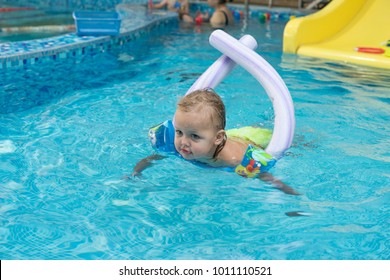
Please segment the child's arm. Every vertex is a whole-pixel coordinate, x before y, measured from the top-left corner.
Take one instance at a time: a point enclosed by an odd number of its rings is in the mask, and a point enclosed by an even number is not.
[[[158,160],[165,158],[166,157],[161,155],[155,154],[152,155],[147,157],[138,162],[134,168],[131,176],[133,177],[141,175],[141,172],[153,164],[153,161]]]
[[[294,195],[300,195],[300,193],[299,193],[292,188],[273,176],[271,173],[267,172],[262,172],[264,173],[260,173],[259,178],[263,181],[271,184],[276,188],[287,194]]]

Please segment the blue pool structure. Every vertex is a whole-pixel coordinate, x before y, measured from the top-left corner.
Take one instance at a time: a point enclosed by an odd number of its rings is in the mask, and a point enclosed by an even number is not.
[[[123,18],[119,36],[78,36],[72,31],[36,40],[0,42],[0,259],[45,260],[189,260],[388,260],[390,255],[390,217],[389,212],[390,190],[390,97],[390,73],[384,69],[366,67],[282,53],[283,30],[291,15],[300,17],[303,11],[281,8],[250,7],[249,15],[223,30],[237,39],[249,33],[259,44],[256,51],[274,67],[288,87],[294,103],[296,123],[293,145],[271,170],[272,174],[299,192],[299,196],[288,195],[257,179],[242,178],[234,173],[196,166],[173,155],[156,162],[138,178],[128,178],[139,160],[154,152],[148,140],[148,128],[173,117],[177,102],[198,78],[222,54],[209,44],[208,39],[213,30],[208,24],[194,25],[180,22],[175,13],[161,10],[151,12],[143,2],[104,0],[98,10],[116,10]],[[248,72],[238,67],[215,89],[226,103],[228,129],[252,124],[273,129],[274,115],[272,104],[263,88]],[[91,9],[89,1],[67,1],[64,10]],[[25,6],[28,1],[0,1],[1,4]],[[196,3],[191,5],[191,12],[208,8],[204,4]],[[57,1],[40,1],[48,4],[41,9],[50,9]],[[270,13],[270,20],[263,21],[263,13]],[[237,11],[245,9],[239,5],[231,5]]]

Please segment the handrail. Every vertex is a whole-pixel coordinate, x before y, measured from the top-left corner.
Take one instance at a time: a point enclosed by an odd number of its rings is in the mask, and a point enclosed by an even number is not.
[[[310,10],[308,9],[313,9],[316,5],[320,4],[323,0],[314,0],[312,3],[308,4],[308,6],[304,9]]]
[[[249,0],[245,0],[245,4],[244,2],[245,6],[245,18],[249,18]]]
[[[332,0],[298,0],[297,3],[298,7],[296,8],[301,9],[302,9],[305,4],[309,2],[310,2],[305,9],[312,9],[316,6],[322,2],[327,3],[331,1]],[[274,2],[273,0],[268,0],[268,8],[272,8],[273,4],[274,6]],[[249,0],[245,0],[245,7],[246,9],[248,4],[249,6]],[[279,1],[274,1],[276,2],[278,2]]]

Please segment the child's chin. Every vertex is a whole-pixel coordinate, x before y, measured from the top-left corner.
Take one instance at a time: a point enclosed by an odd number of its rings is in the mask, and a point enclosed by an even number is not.
[[[192,154],[180,153],[183,158],[189,160],[193,160],[194,159]]]

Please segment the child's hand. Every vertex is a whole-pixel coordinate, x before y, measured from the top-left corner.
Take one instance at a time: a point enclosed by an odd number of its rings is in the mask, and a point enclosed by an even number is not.
[[[142,175],[140,172],[134,171],[133,172],[131,175],[132,178],[139,177]]]
[[[142,174],[136,171],[135,171],[130,175],[123,175],[122,179],[124,180],[128,180],[133,179],[137,177],[140,177]]]
[[[263,181],[271,184],[276,188],[287,194],[292,195],[301,195],[300,193],[295,190],[291,187],[284,183],[278,179],[274,178],[272,174],[268,172],[263,172],[265,173],[260,173],[259,178]]]
[[[139,177],[142,175],[141,172],[148,167],[156,160],[160,160],[166,157],[158,154],[153,154],[143,159],[139,162],[136,165],[133,170],[133,172],[131,175],[132,178]],[[127,179],[130,179],[129,175],[128,177],[127,175]]]

